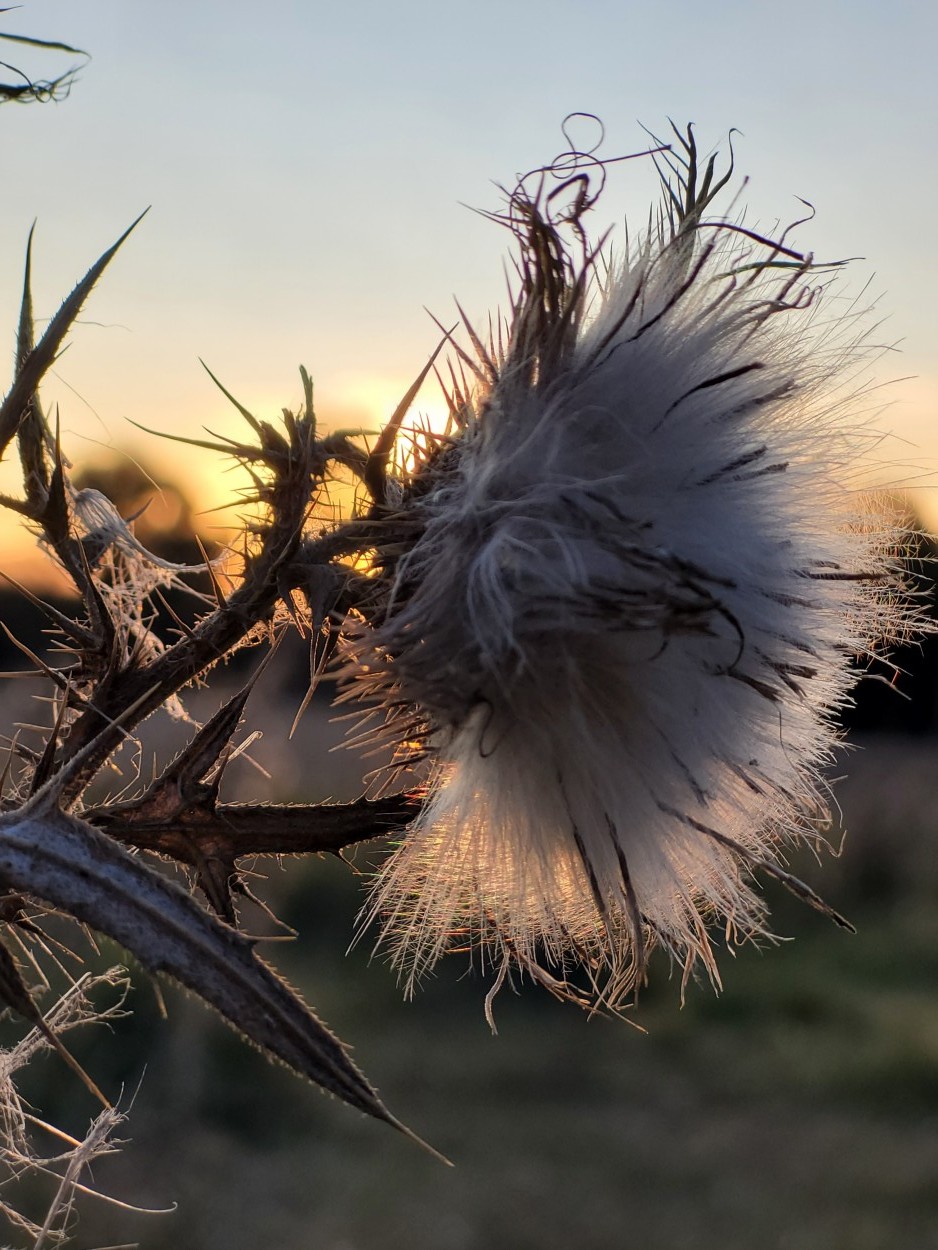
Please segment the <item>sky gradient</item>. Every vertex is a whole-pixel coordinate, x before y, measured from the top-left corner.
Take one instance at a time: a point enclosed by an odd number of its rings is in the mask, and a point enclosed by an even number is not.
[[[666,7],[600,0],[478,1],[470,8],[417,2],[337,4],[276,0],[247,9],[213,0],[152,5],[122,0],[28,0],[18,11],[0,15],[0,28],[74,43],[92,53],[69,99],[58,105],[0,108],[5,175],[0,207],[0,312],[12,350],[26,235],[38,217],[34,262],[36,315],[47,316],[89,265],[147,205],[152,209],[105,275],[43,395],[58,404],[72,457],[91,455],[97,442],[129,449],[188,477],[203,507],[214,506],[232,492],[214,461],[138,434],[125,418],[172,432],[237,432],[237,419],[198,365],[200,355],[242,402],[264,417],[301,401],[300,361],[313,373],[320,416],[329,423],[377,428],[435,347],[439,333],[424,308],[452,323],[454,295],[480,321],[503,300],[507,235],[464,206],[498,209],[497,187],[562,150],[561,120],[570,111],[594,112],[605,120],[607,156],[640,150],[647,141],[639,122],[663,134],[669,118],[695,122],[702,149],[720,143],[737,126],[737,169],[749,176],[747,221],[767,226],[802,215],[799,196],[813,203],[817,217],[797,234],[798,244],[824,258],[858,257],[847,285],[877,307],[879,341],[900,346],[874,366],[880,379],[914,376],[883,394],[892,404],[879,423],[907,440],[884,450],[892,480],[919,479],[938,455],[938,311],[933,214],[938,192],[933,153],[938,100],[933,61],[938,21],[932,3],[792,3],[784,8],[732,2]],[[595,217],[597,228],[645,221],[656,184],[648,161],[619,165]],[[41,73],[55,72],[69,58],[27,57],[9,45],[2,55]],[[432,414],[443,407],[431,388],[417,405]]]

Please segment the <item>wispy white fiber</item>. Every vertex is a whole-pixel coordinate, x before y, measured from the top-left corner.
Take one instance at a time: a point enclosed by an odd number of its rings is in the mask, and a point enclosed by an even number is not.
[[[756,871],[775,873],[817,906],[825,906],[780,867],[793,840],[817,835],[827,811],[823,774],[838,740],[835,718],[871,649],[905,628],[913,615],[897,579],[900,548],[894,517],[856,488],[874,440],[856,415],[863,399],[852,379],[863,356],[862,325],[809,257],[704,213],[715,191],[712,162],[701,179],[691,131],[670,167],[660,223],[617,270],[601,273],[581,230],[588,194],[565,217],[554,211],[549,176],[512,194],[506,218],[518,240],[520,290],[501,341],[497,332],[462,360],[474,383],[453,388],[454,430],[403,485],[386,521],[389,536],[371,629],[356,644],[357,689],[387,708],[387,733],[432,758],[427,806],[380,874],[368,912],[410,987],[448,949],[478,949],[497,972],[517,964],[556,991],[614,1009],[644,979],[648,950],[662,943],[689,973],[698,960],[717,981],[709,930],[715,923],[732,943],[764,930],[764,905],[753,889]]]
[[[76,491],[70,490],[69,501],[74,520],[93,558],[107,565],[110,574],[97,582],[99,595],[112,605],[121,643],[128,655],[132,652],[150,658],[164,653],[166,645],[141,610],[151,593],[159,587],[170,586],[192,591],[177,575],[209,572],[222,563],[223,558],[210,562],[189,565],[171,562],[148,550],[135,535],[130,521],[123,518],[113,503],[101,492],[91,487]],[[176,720],[190,720],[178,694],[173,694],[164,701],[165,710]]]

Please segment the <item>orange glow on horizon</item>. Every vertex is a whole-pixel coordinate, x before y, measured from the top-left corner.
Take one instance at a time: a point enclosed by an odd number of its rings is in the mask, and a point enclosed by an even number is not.
[[[160,482],[177,486],[191,504],[193,521],[199,533],[228,542],[241,528],[244,497],[252,493],[251,479],[237,463],[218,452],[176,441],[182,429],[194,439],[223,444],[226,439],[250,441],[252,434],[234,407],[202,423],[202,417],[188,424],[176,418],[166,432],[176,438],[149,437],[134,429],[126,442],[89,440],[78,430],[62,438],[65,452],[75,465],[118,465],[125,460],[129,470],[140,466]],[[331,391],[324,387],[316,394],[316,408],[323,432],[341,429],[355,434],[370,446],[409,388],[413,378],[367,377],[342,380],[344,385]],[[74,593],[68,579],[42,549],[16,512],[0,507],[0,571],[35,592],[62,595]],[[420,394],[404,421],[403,438],[406,443],[408,429],[443,431],[449,415],[444,398],[428,384],[429,398]],[[14,448],[10,448],[0,466],[0,493],[17,499],[22,495],[19,460]],[[351,486],[335,483],[332,494],[337,512],[344,514],[352,511]],[[276,423],[283,403],[252,404],[256,417]],[[159,487],[155,482],[152,507],[159,511]]]
[[[6,591],[16,591],[18,583],[34,593],[59,597],[74,597],[75,591],[71,581],[61,570],[39,547],[36,539],[24,530],[10,532],[4,522],[2,557],[0,561],[0,594]]]

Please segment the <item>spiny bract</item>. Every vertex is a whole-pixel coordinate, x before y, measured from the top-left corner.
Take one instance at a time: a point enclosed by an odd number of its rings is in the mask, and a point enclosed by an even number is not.
[[[383,917],[383,939],[411,985],[446,949],[478,947],[502,978],[514,963],[559,993],[615,1009],[644,977],[648,951],[661,942],[689,972],[698,959],[717,980],[707,927],[720,920],[730,941],[763,932],[765,908],[750,886],[756,868],[772,873],[823,910],[826,905],[780,867],[791,840],[817,834],[826,809],[822,772],[838,739],[834,719],[856,678],[855,659],[907,627],[915,616],[899,580],[901,544],[895,518],[857,490],[873,437],[858,424],[855,374],[865,352],[852,307],[840,314],[827,267],[732,220],[705,216],[717,190],[712,158],[701,176],[692,132],[677,133],[681,158],[660,151],[665,199],[657,224],[617,267],[587,242],[581,219],[595,200],[588,168],[568,175],[566,210],[547,170],[518,184],[504,217],[519,244],[519,289],[504,328],[460,355],[474,382],[453,381],[451,434],[433,445],[387,503],[371,622],[351,644],[355,690],[386,709],[385,738],[431,756],[428,799],[422,814],[382,871],[365,918]],[[590,987],[576,989],[568,976],[573,963],[586,969]]]

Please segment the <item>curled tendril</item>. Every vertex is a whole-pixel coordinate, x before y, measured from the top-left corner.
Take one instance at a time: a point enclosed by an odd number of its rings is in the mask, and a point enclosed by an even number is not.
[[[566,227],[572,230],[584,255],[588,254],[587,239],[582,220],[602,196],[610,165],[642,157],[655,156],[671,151],[671,145],[655,141],[655,147],[619,156],[599,156],[599,151],[605,140],[605,127],[599,116],[586,112],[572,112],[563,119],[561,130],[567,145],[553,160],[518,177],[513,188],[500,187],[506,197],[507,207],[503,214],[483,214],[507,226],[518,237],[527,235],[533,215],[553,230]],[[571,124],[576,120],[584,120],[598,127],[598,135],[590,146],[578,147],[571,132]]]

